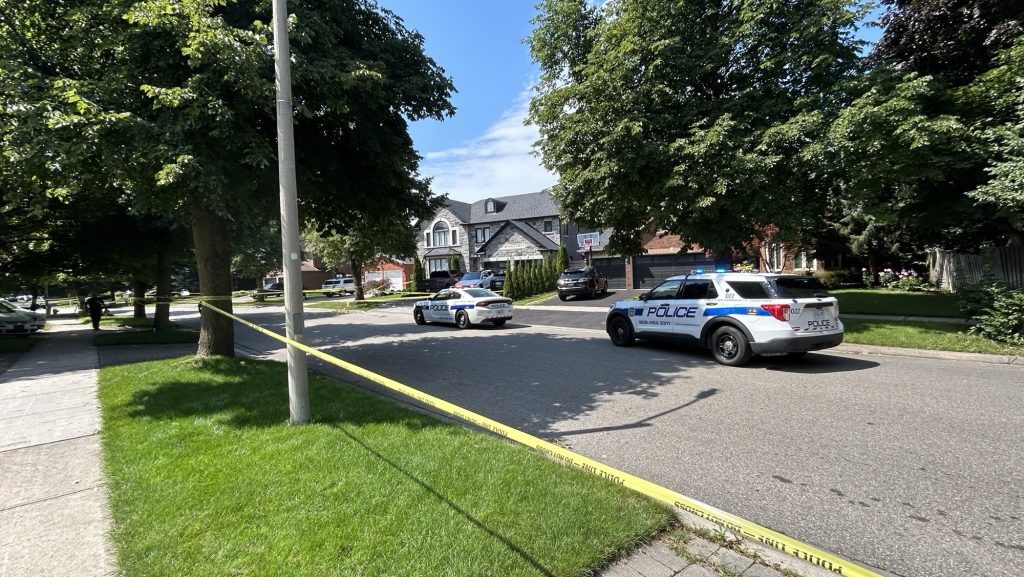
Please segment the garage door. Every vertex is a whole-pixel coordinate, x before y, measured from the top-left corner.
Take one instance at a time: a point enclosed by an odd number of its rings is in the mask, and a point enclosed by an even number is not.
[[[625,259],[620,257],[618,258],[595,258],[593,261],[593,266],[607,277],[608,281],[608,287],[611,289],[626,289]]]
[[[651,288],[667,278],[677,275],[689,273],[696,268],[705,268],[713,271],[715,264],[714,260],[709,258],[702,253],[688,253],[684,254],[656,255],[646,255],[633,258],[633,288]]]

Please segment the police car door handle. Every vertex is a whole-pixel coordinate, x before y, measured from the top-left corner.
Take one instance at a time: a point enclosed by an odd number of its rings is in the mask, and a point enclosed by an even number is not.
[[[708,305],[716,305],[718,304],[717,301],[709,301],[704,304]]]
[[[659,308],[667,308],[671,305],[667,303],[662,303],[664,304],[659,305]]]

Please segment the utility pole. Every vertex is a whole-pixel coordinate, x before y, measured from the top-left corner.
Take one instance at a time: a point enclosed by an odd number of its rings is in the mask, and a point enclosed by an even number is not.
[[[297,204],[293,123],[293,109],[290,72],[290,52],[288,36],[288,16],[286,0],[273,0],[274,41],[276,80],[276,102],[279,166],[280,202],[285,295],[286,335],[289,339],[301,342],[304,324],[303,318],[301,264],[301,248]],[[307,360],[304,352],[289,343],[287,350],[289,405],[289,421],[291,425],[307,424],[310,419]]]

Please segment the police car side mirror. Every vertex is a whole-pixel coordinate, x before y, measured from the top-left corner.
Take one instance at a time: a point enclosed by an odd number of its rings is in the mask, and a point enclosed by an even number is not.
[[[649,296],[647,292],[646,292],[639,294],[639,299],[645,302],[648,300],[648,296]]]

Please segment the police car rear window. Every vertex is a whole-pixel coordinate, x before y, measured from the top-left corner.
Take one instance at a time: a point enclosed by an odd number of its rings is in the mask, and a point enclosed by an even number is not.
[[[813,277],[778,277],[774,283],[779,297],[790,298],[825,297],[829,296],[826,289],[818,279]]]
[[[728,284],[742,299],[766,299],[770,298],[766,285],[759,281],[748,281],[728,280]]]

